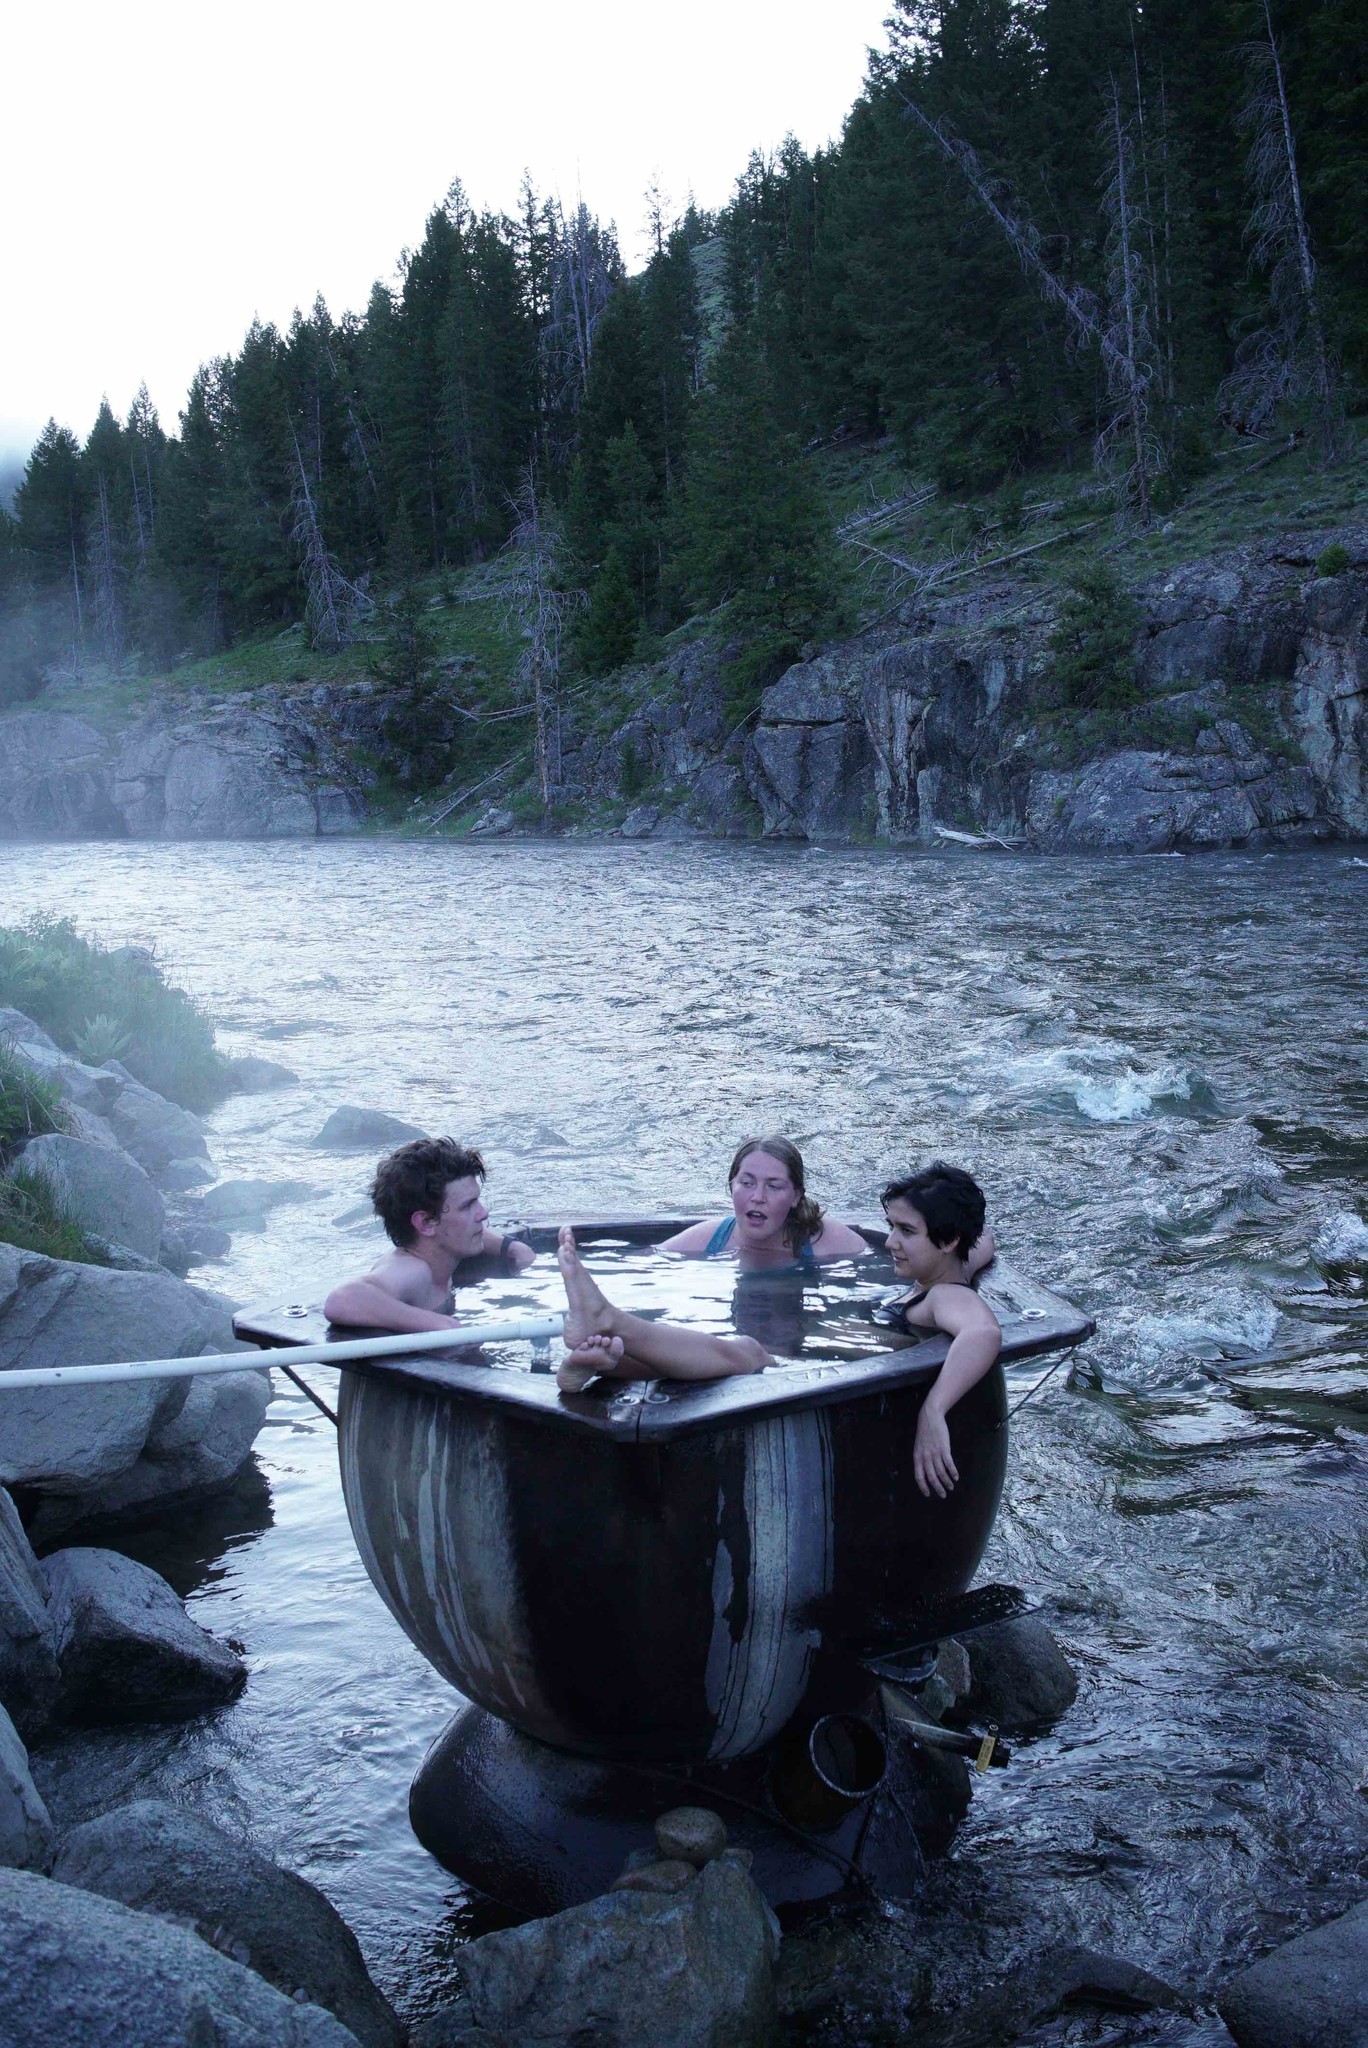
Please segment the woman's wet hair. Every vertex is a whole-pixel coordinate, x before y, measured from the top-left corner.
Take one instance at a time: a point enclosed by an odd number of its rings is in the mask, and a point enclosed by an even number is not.
[[[806,1243],[819,1236],[823,1221],[823,1212],[818,1204],[807,1195],[803,1159],[796,1146],[780,1135],[747,1139],[737,1150],[728,1172],[727,1183],[729,1192],[745,1160],[754,1152],[764,1152],[783,1165],[799,1197],[785,1221],[783,1235],[796,1255]]]
[[[931,1242],[942,1250],[953,1246],[960,1258],[966,1257],[983,1232],[987,1205],[982,1190],[967,1172],[937,1160],[921,1171],[890,1182],[882,1191],[881,1202],[886,1212],[892,1200],[901,1200],[922,1215]]]
[[[416,1212],[433,1219],[440,1216],[448,1183],[463,1178],[485,1178],[485,1167],[480,1153],[449,1138],[422,1138],[400,1146],[380,1161],[368,1192],[374,1208],[394,1246],[405,1250],[417,1239],[411,1219]]]

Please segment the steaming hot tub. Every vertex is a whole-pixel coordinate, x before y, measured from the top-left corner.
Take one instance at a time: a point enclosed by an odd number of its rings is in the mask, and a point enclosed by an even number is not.
[[[339,1406],[340,1465],[351,1527],[372,1582],[413,1643],[464,1696],[525,1735],[581,1757],[689,1766],[724,1763],[765,1751],[800,1714],[822,1712],[852,1666],[913,1641],[927,1601],[967,1588],[983,1553],[1000,1498],[1008,1440],[1001,1364],[956,1405],[948,1420],[959,1482],[947,1499],[924,1499],[913,1481],[912,1450],[920,1407],[948,1346],[938,1334],[916,1342],[869,1321],[865,1299],[844,1319],[802,1277],[773,1275],[737,1281],[737,1324],[799,1352],[761,1375],[711,1383],[597,1382],[577,1396],[560,1395],[550,1371],[459,1350],[353,1363],[343,1372]],[[996,1267],[981,1288],[1003,1323],[1003,1363],[1077,1344],[1093,1326],[1063,1299]],[[249,1309],[235,1318],[238,1334],[264,1344],[317,1342],[328,1333],[319,1314]],[[577,1225],[582,1247],[651,1246],[684,1225],[666,1220]],[[553,1228],[530,1232],[538,1252],[554,1251]]]

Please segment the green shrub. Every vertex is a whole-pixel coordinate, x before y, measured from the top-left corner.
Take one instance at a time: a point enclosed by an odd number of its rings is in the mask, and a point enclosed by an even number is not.
[[[136,1078],[157,1092],[192,1109],[208,1108],[228,1092],[228,1064],[214,1047],[213,1025],[187,993],[166,983],[150,954],[133,947],[106,949],[81,938],[71,920],[36,917],[19,929],[0,929],[0,1004],[12,1005],[39,1023],[61,1047],[80,1056],[80,1045],[98,1025],[106,1042],[111,1032],[126,1038],[126,1050],[118,1056]]]
[[[1107,564],[1096,560],[1077,569],[1068,580],[1050,646],[1052,695],[1062,706],[1093,710],[1122,710],[1141,701],[1141,693],[1135,667],[1134,644],[1139,622],[1138,605]]]
[[[84,1026],[74,1037],[74,1050],[81,1061],[92,1066],[103,1066],[106,1062],[116,1059],[121,1061],[131,1045],[131,1033],[121,1027],[117,1020],[102,1012],[86,1020]]]
[[[54,1086],[35,1074],[14,1051],[12,1046],[0,1041],[0,1155],[27,1138],[65,1129],[66,1121],[59,1094]]]
[[[1317,558],[1315,566],[1317,576],[1323,578],[1335,577],[1346,573],[1352,566],[1352,559],[1347,550],[1340,543],[1332,543],[1325,548]]]
[[[108,1263],[89,1243],[80,1227],[62,1205],[44,1174],[25,1171],[21,1163],[0,1179],[0,1240],[53,1258],[92,1264]]]

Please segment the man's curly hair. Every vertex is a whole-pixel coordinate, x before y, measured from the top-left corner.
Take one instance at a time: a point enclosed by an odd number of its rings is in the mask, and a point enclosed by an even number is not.
[[[406,1143],[381,1159],[368,1192],[372,1203],[393,1245],[406,1250],[417,1240],[412,1221],[415,1212],[434,1219],[440,1216],[447,1187],[452,1181],[472,1177],[484,1180],[486,1170],[480,1153],[449,1138],[421,1138]]]

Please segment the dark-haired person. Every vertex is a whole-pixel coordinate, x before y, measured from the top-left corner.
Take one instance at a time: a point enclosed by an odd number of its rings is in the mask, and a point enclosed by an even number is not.
[[[535,1256],[528,1245],[490,1230],[481,1191],[486,1169],[479,1153],[448,1138],[412,1140],[381,1159],[368,1194],[394,1248],[365,1274],[337,1285],[324,1300],[324,1314],[334,1323],[401,1333],[460,1328],[453,1314],[453,1273],[462,1261],[483,1255],[501,1258],[511,1271],[527,1266]]]
[[[952,1456],[946,1416],[955,1403],[991,1369],[1000,1351],[1001,1329],[994,1314],[973,1290],[969,1257],[984,1239],[985,1197],[975,1181],[966,1172],[938,1161],[922,1171],[891,1181],[880,1196],[888,1226],[887,1246],[898,1278],[912,1282],[911,1292],[897,1305],[909,1329],[936,1329],[952,1338],[947,1355],[923,1402],[914,1443],[914,1473],[920,1492],[945,1497],[959,1478]]]
[[[820,1264],[868,1255],[872,1247],[853,1229],[827,1217],[806,1189],[804,1162],[798,1148],[780,1135],[745,1140],[734,1156],[727,1176],[733,1214],[707,1218],[664,1241],[661,1248],[691,1258],[732,1257],[744,1270],[779,1270],[796,1267],[801,1273],[815,1275]]]

